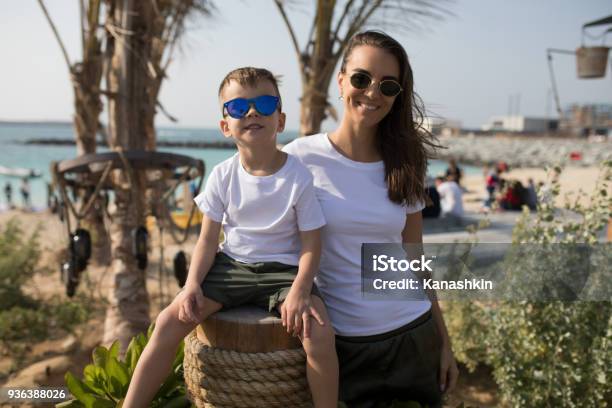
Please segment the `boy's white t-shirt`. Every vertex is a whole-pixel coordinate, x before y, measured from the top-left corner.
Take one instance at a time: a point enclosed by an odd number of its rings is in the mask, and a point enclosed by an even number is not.
[[[204,191],[193,199],[200,210],[213,221],[221,222],[225,238],[219,247],[222,252],[239,261],[251,263],[260,262],[278,262],[297,266],[301,246],[299,232],[313,230],[325,225],[325,220],[314,192],[312,176],[306,167],[290,155],[281,169],[269,176],[255,176],[248,173],[240,163],[239,154],[237,154],[215,166],[208,178]]]
[[[401,233],[405,225],[407,214],[418,212],[424,208],[424,203],[412,206],[399,205],[389,200],[387,187],[384,178],[384,165],[382,161],[370,163],[356,162],[345,157],[334,148],[325,133],[299,138],[285,146],[283,150],[295,156],[308,167],[314,178],[315,191],[327,223],[322,230],[322,252],[319,273],[316,278],[317,286],[324,298],[333,325],[338,335],[349,336],[366,336],[388,332],[409,323],[429,310],[431,306],[431,301],[363,300],[361,290],[361,247],[363,243],[402,243]]]

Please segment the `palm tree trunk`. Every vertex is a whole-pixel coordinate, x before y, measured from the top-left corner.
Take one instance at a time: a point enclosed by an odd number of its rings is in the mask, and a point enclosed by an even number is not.
[[[111,235],[113,256],[112,271],[113,278],[105,324],[104,344],[119,339],[122,350],[126,348],[131,338],[140,332],[146,331],[150,321],[148,294],[146,288],[146,268],[142,270],[138,268],[136,260],[132,253],[132,232],[139,226],[144,225],[145,176],[143,172],[129,168],[113,171],[113,183],[115,187],[115,205]],[[107,81],[110,93],[114,95],[109,101],[109,129],[111,148],[119,151],[123,150],[144,149],[146,145],[146,128],[142,112],[147,106],[148,99],[146,82],[149,78],[145,63],[150,45],[142,33],[146,33],[147,14],[152,3],[133,0],[121,0],[114,3],[110,15],[113,25],[122,29],[112,35],[121,36],[121,42],[110,38],[108,51],[112,56]]]
[[[132,337],[141,332],[145,332],[150,322],[149,313],[149,301],[146,286],[146,269],[139,269],[132,253],[132,231],[142,224],[142,211],[133,202],[141,188],[115,188],[115,207],[111,232],[113,258],[112,267],[112,284],[108,298],[109,304],[106,314],[103,343],[108,344],[119,339],[122,351],[126,348]],[[125,187],[131,184],[123,183]],[[125,176],[122,174],[117,177]]]
[[[303,86],[303,92],[301,106],[300,127],[301,135],[310,135],[319,132],[323,121],[326,117],[327,97],[331,76],[327,68],[329,59],[332,54],[331,26],[336,0],[318,0],[317,5],[317,13],[315,19],[314,44],[312,55],[304,69],[306,70],[307,74],[303,76],[306,80]]]
[[[323,121],[326,117],[327,96],[324,90],[316,89],[313,85],[307,84],[303,89],[300,114],[300,135],[305,136],[315,134],[319,132]]]

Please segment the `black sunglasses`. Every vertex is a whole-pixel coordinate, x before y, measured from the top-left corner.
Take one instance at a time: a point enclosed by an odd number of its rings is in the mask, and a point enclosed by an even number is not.
[[[396,80],[390,79],[384,79],[378,83],[379,91],[385,96],[390,97],[394,97],[398,95],[403,90],[401,86]],[[357,89],[364,90],[370,87],[373,81],[369,75],[362,72],[354,72],[350,77],[350,82],[353,87]]]

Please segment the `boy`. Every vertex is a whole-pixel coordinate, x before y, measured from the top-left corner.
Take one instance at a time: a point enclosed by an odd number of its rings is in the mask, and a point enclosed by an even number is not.
[[[153,334],[138,362],[123,407],[146,407],[167,375],[180,341],[206,317],[224,307],[232,307],[249,302],[280,312],[286,331],[299,336],[307,355],[307,376],[315,407],[337,407],[338,367],[333,330],[323,303],[312,281],[318,268],[320,249],[320,229],[325,223],[319,204],[316,199],[310,173],[298,160],[276,148],[276,134],[284,129],[285,114],[281,112],[281,103],[276,78],[268,70],[248,67],[231,71],[220,84],[219,95],[223,117],[219,125],[225,137],[233,137],[239,153],[214,167],[208,179],[205,190],[194,199],[204,216],[200,235],[193,254],[187,281],[183,290],[157,318]],[[217,251],[219,232],[222,227],[226,238]],[[316,320],[311,326],[310,317]]]

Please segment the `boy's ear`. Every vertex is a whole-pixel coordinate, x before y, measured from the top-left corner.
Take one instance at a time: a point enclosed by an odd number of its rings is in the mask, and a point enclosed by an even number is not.
[[[219,123],[219,126],[221,131],[226,138],[232,137],[231,131],[230,131],[229,127],[228,122],[226,119],[222,119]]]
[[[279,120],[277,129],[277,133],[281,133],[283,132],[285,127],[286,117],[285,113],[282,113],[282,111],[279,115]]]

